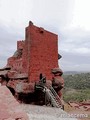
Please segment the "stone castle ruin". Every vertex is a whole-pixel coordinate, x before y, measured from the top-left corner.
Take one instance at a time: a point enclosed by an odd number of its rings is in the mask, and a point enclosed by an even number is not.
[[[25,30],[25,40],[17,41],[17,49],[13,56],[9,57],[7,61],[7,65],[4,68],[0,69],[0,81],[2,85],[6,85],[15,97],[15,98],[21,102],[34,104],[45,105],[50,105],[56,107],[60,107],[62,106],[61,99],[61,95],[62,95],[61,91],[64,85],[64,81],[62,77],[63,71],[59,68],[58,61],[61,57],[60,53],[59,55],[58,52],[58,35],[57,35],[46,30],[40,27],[35,26],[30,20],[28,28],[27,26]]]

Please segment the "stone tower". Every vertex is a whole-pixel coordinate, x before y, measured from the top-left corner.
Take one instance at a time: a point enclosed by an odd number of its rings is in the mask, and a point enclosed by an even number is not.
[[[43,28],[40,27],[40,28],[32,24],[34,23],[30,22],[28,27],[26,29],[25,46],[24,48],[25,48],[22,61],[23,67],[25,71],[23,72],[27,71],[29,76],[29,80],[31,81],[38,80],[39,78],[40,73],[41,73],[46,76],[47,79],[50,80],[52,79],[53,75],[51,71],[54,68],[58,68],[58,36],[55,34],[43,29]]]

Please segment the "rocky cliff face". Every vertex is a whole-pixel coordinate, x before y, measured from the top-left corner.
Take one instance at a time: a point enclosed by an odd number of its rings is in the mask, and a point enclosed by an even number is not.
[[[0,86],[0,120],[29,120],[28,116],[23,110],[20,106],[20,105],[13,96],[9,90],[6,86]]]

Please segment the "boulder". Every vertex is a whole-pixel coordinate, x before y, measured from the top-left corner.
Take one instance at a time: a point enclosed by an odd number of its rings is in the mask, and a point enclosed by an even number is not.
[[[6,86],[0,86],[0,120],[20,120],[18,119],[23,120],[29,120],[28,116],[27,115],[20,106],[20,103],[18,103],[9,90]]]
[[[59,68],[54,68],[50,71],[55,75],[59,74],[57,75],[61,76],[63,74],[62,70]]]

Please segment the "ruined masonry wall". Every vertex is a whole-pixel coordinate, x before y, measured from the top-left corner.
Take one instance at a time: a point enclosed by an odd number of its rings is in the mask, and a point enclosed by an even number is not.
[[[8,59],[7,65],[11,66],[13,71],[14,69],[20,73],[28,73],[29,81],[29,82],[39,80],[39,76],[41,72],[48,80],[52,80],[53,74],[51,73],[51,69],[60,67],[58,65],[58,36],[55,34],[43,29],[44,28],[40,28],[34,25],[32,24],[34,23],[30,23],[28,27],[25,30],[25,41],[17,41],[17,50],[22,50],[22,57],[20,58],[13,56]]]
[[[24,43],[26,42],[22,41],[17,41],[17,51],[19,49],[23,49],[24,47]]]
[[[58,67],[58,37],[57,35],[47,31],[42,28],[37,27],[32,24],[30,24],[26,29],[26,34],[25,47],[25,51],[26,51],[23,56],[23,65],[26,66],[26,71],[28,71],[29,76],[29,80],[32,81],[39,80],[39,77],[40,73],[41,73],[46,76],[47,79],[51,80],[53,76],[52,77],[51,69],[56,68],[54,67]]]

